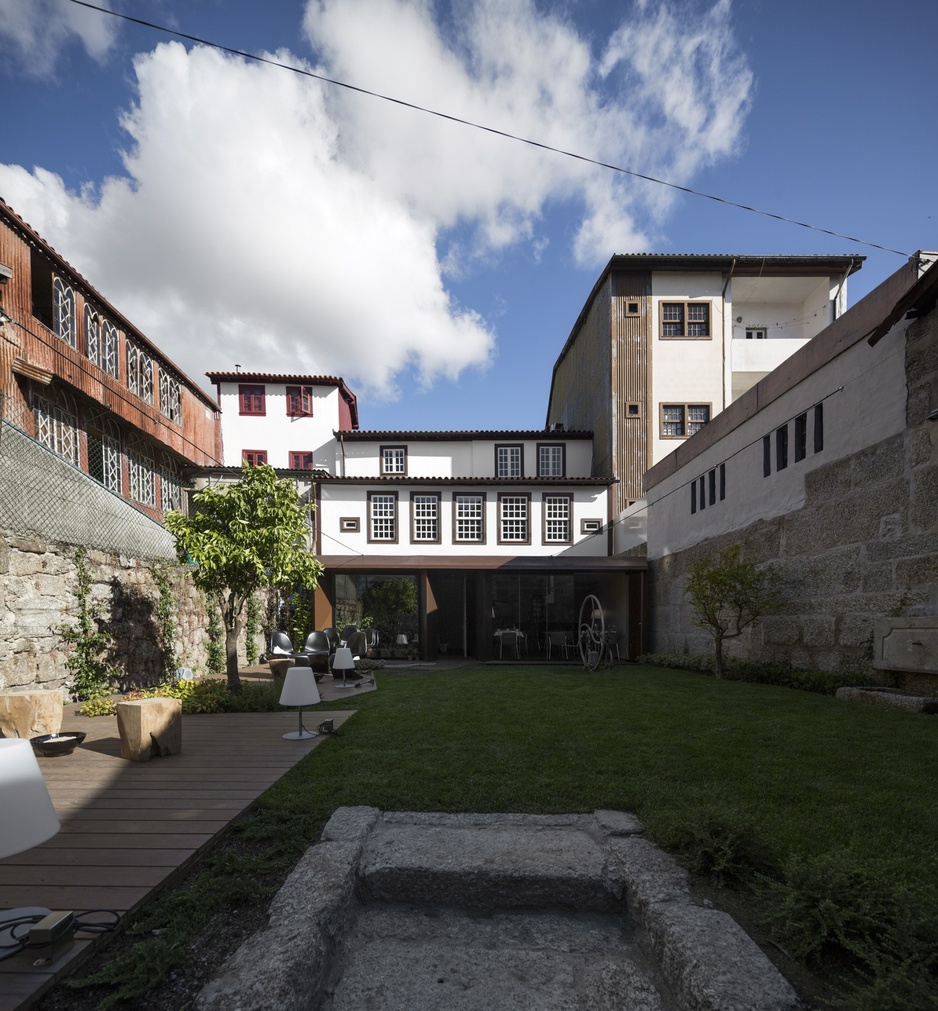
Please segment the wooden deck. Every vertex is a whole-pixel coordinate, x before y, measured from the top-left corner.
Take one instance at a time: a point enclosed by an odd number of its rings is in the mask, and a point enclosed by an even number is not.
[[[38,759],[61,824],[60,832],[42,846],[0,861],[0,909],[38,905],[60,911],[115,910],[125,917],[176,878],[255,799],[326,738],[321,735],[308,741],[284,740],[281,735],[298,727],[296,710],[255,714],[185,715],[181,754],[139,763],[122,760],[115,717],[83,718],[75,715],[73,706],[67,707],[62,729],[86,731],[85,742],[70,756]],[[74,970],[103,936],[78,933],[73,947],[51,964],[35,965],[35,950],[0,961],[0,1011],[20,1011],[31,1006],[56,980]],[[338,728],[353,712],[329,710],[329,702],[341,696],[343,700],[374,688],[341,691],[325,681],[319,685],[324,702],[306,712],[305,725],[311,729],[330,717]]]

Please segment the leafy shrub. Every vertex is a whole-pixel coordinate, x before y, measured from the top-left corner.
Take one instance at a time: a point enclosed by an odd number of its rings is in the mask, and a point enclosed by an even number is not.
[[[265,712],[280,711],[279,697],[280,687],[269,684],[246,683],[239,694],[230,693],[225,680],[208,678],[200,681],[172,681],[129,692],[119,698],[100,698],[85,704],[79,711],[80,715],[91,716],[116,715],[116,702],[158,697],[181,699],[183,714],[197,714],[231,712]]]
[[[849,673],[804,670],[794,668],[788,663],[750,661],[728,657],[724,662],[724,677],[728,680],[770,684],[826,695],[834,695],[839,688],[870,684],[870,677],[853,672]],[[706,654],[670,654],[654,653],[638,657],[639,662],[657,666],[695,671],[712,675],[715,669],[713,656]]]
[[[696,874],[707,876],[725,886],[748,886],[768,869],[769,863],[768,851],[760,839],[756,827],[736,813],[717,810],[704,810],[683,818],[669,830],[665,830],[667,848],[675,850],[688,870]]]

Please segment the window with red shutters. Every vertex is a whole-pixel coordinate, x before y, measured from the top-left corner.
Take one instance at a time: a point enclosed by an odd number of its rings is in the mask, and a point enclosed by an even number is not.
[[[286,412],[289,417],[307,417],[313,415],[313,392],[311,386],[286,386]]]
[[[313,470],[313,453],[302,451],[289,451],[289,468],[297,470]]]

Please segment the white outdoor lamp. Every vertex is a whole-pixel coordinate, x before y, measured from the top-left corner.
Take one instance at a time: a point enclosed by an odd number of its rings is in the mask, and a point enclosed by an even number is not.
[[[351,688],[355,686],[354,683],[347,683],[347,672],[355,669],[355,661],[350,647],[338,647],[335,652],[332,665],[333,671],[341,671],[342,679],[341,688]]]
[[[306,740],[316,737],[317,733],[307,730],[302,723],[303,707],[319,703],[321,699],[312,669],[308,666],[295,666],[287,670],[279,702],[283,706],[298,706],[298,730],[281,736],[288,740]]]
[[[28,850],[46,841],[58,832],[60,825],[33,750],[27,739],[1,738],[0,743],[0,811],[4,812],[0,820],[0,859]],[[24,929],[50,913],[49,908],[35,907],[22,907],[17,909],[0,911],[0,945],[6,946],[20,940]]]

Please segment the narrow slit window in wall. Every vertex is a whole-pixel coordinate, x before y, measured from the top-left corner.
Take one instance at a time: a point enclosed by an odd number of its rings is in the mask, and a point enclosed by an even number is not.
[[[824,404],[817,404],[814,409],[814,434],[813,438],[814,446],[814,453],[822,452],[824,446],[823,405]]]
[[[726,484],[725,465],[721,463],[719,470],[719,497],[722,502],[725,498]]]
[[[691,482],[690,486],[691,496],[691,514],[695,514],[697,510],[697,494],[696,496],[697,485],[696,480]]]
[[[770,476],[771,472],[771,445],[770,436],[766,435],[763,439],[763,476],[766,477]]]
[[[709,497],[709,505],[713,506],[716,502],[716,470],[714,469],[708,473]]]
[[[794,461],[798,462],[805,459],[807,446],[807,414],[801,414],[795,418],[794,427]]]
[[[705,489],[705,478],[702,474],[699,480],[699,500],[700,508],[703,509],[706,507]]]
[[[776,430],[776,469],[780,471],[788,467],[788,427],[785,425]]]

